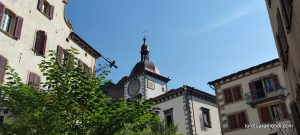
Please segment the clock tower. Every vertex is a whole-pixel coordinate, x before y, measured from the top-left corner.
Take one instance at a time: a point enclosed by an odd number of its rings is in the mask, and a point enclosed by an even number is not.
[[[126,79],[123,84],[124,84],[124,89],[123,93],[125,99],[132,98],[136,98],[140,96],[143,98],[147,99],[156,97],[163,94],[167,92],[167,82],[171,80],[170,79],[161,75],[158,69],[150,59],[149,54],[150,52],[146,43],[146,38],[144,38],[140,53],[141,55],[141,60],[135,65],[130,74]]]

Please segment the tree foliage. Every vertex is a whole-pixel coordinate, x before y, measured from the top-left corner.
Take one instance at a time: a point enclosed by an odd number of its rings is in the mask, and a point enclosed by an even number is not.
[[[134,135],[145,134],[150,134],[168,128],[156,128],[160,123],[159,117],[154,113],[153,108],[154,103],[148,100],[128,101],[121,99],[117,101],[113,101],[102,92],[101,88],[109,82],[105,77],[108,72],[94,73],[87,73],[82,67],[77,64],[78,59],[74,56],[78,54],[75,49],[69,49],[66,58],[61,61],[57,60],[55,51],[50,51],[48,59],[42,61],[39,65],[41,72],[45,78],[39,87],[29,84],[23,83],[19,76],[13,68],[7,66],[7,83],[0,85],[0,111],[10,112],[4,123],[0,128],[0,134],[11,135],[9,134],[26,135],[34,134],[41,135],[45,134],[50,135],[64,134],[77,135],[125,135],[130,134]],[[171,134],[176,134],[176,128],[171,127]]]

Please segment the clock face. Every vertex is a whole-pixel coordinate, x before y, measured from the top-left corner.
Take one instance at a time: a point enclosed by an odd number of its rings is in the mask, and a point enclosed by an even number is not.
[[[137,79],[133,79],[135,80],[130,81],[128,87],[128,94],[129,96],[134,97],[138,95],[139,94],[140,86],[140,81]]]
[[[155,83],[153,81],[149,80],[147,80],[147,87],[150,89],[154,90],[155,88]]]

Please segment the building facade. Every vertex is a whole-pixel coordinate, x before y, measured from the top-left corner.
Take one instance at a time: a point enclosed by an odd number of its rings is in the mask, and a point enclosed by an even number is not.
[[[300,45],[299,47],[300,41],[300,1],[296,0],[266,0],[267,9],[268,11],[273,33],[276,44],[277,49],[284,72],[284,76],[287,83],[287,88],[290,92],[292,101],[289,106],[292,111],[292,116],[296,123],[295,124],[298,133],[300,133]]]
[[[212,95],[191,87],[185,85],[179,88],[170,90],[166,93],[154,98],[156,102],[156,107],[161,109],[159,114],[160,118],[168,124],[172,124],[177,125],[179,133],[182,133],[188,135],[221,135],[220,122],[218,116],[218,111],[216,101],[216,97]]]
[[[263,124],[285,124],[290,127],[293,123],[290,117],[290,109],[287,107],[290,102],[290,95],[286,88],[286,83],[283,76],[283,71],[279,59],[275,59],[258,65],[221,78],[208,83],[216,92],[219,113],[219,117],[223,135],[254,135],[252,134],[260,135],[284,135],[289,134],[294,135],[296,131],[294,128],[247,128],[246,124],[254,124],[258,125]]]
[[[123,98],[133,100],[137,98],[141,98],[154,100],[157,104],[154,106],[161,109],[159,113],[160,118],[168,124],[178,125],[178,132],[187,135],[219,135],[221,134],[219,121],[218,116],[218,111],[216,101],[216,97],[214,96],[196,89],[188,86],[184,86],[177,89],[168,90],[168,86],[167,83],[171,80],[167,77],[163,76],[153,62],[150,61],[150,53],[145,37],[144,41],[141,47],[141,52],[140,50],[141,57],[140,61],[136,64],[128,76],[123,77],[117,84],[113,84],[105,91],[113,100],[117,100],[119,98]]]
[[[70,22],[66,21],[65,15],[65,11],[67,4],[67,0],[18,0],[20,1],[12,0],[0,0],[0,83],[5,83],[5,75],[4,70],[7,65],[15,69],[24,83],[33,83],[37,85],[45,79],[40,72],[38,65],[41,61],[47,59],[49,52],[47,51],[52,50],[57,51],[57,55],[61,58],[65,57],[66,49],[74,48],[78,50],[79,54],[78,53],[79,62],[85,69],[91,71],[95,70],[96,59],[102,56],[97,51],[75,33],[73,31]],[[4,113],[0,111],[0,122],[4,121],[3,120]]]

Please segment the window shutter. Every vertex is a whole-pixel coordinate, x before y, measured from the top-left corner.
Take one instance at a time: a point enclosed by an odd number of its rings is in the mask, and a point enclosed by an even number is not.
[[[52,18],[53,20],[54,10],[54,6],[52,4],[50,7],[50,16],[49,14],[51,20]]]
[[[38,0],[37,10],[38,9],[40,11],[42,11],[43,6],[44,2],[44,0]]]
[[[2,21],[3,16],[5,9],[4,3],[3,5],[0,1],[0,24]]]
[[[245,112],[242,112],[238,113],[239,129],[240,128],[245,128],[245,124],[247,123],[246,114]]]
[[[250,92],[252,100],[255,100],[256,98],[256,93],[254,85],[254,83],[252,82],[249,83]]]
[[[281,89],[280,88],[280,85],[279,80],[277,75],[273,75],[272,78],[274,82],[276,89],[277,90]]]
[[[260,116],[261,123],[265,123],[272,122],[271,113],[270,115],[269,107],[267,106],[265,107],[263,107],[258,109]]]
[[[28,84],[30,84],[34,85],[35,83],[36,78],[36,74],[32,72],[30,72],[28,82]]]
[[[3,82],[5,73],[5,69],[7,62],[7,61],[4,57],[0,55],[0,83]]]
[[[297,105],[295,101],[292,101],[290,104],[291,111],[294,122],[295,129],[296,129],[299,134],[300,132],[300,120],[299,122],[300,116],[300,111],[299,113]]]
[[[16,25],[14,35],[17,40],[19,40],[21,35],[22,28],[23,24],[23,18],[19,16],[18,16],[16,20]]]
[[[61,63],[64,51],[62,47],[58,46],[57,47],[57,59],[59,63]]]
[[[45,54],[45,50],[47,38],[46,32],[44,31],[39,30],[38,32],[37,30],[36,36],[35,49],[34,49],[37,54],[39,55],[43,55]]]
[[[241,87],[240,86],[237,86],[233,87],[233,89],[234,101],[237,101],[242,99],[241,91]]]
[[[233,97],[232,96],[231,89],[225,89],[224,91],[225,103],[228,103],[233,102]]]
[[[83,63],[81,59],[78,59],[78,68],[82,69]]]
[[[281,110],[283,114],[282,115],[284,119],[288,119],[289,117],[289,115],[287,111],[287,106],[286,108],[285,102],[282,102],[280,106],[281,108]]]
[[[40,84],[40,80],[41,80],[39,75],[36,74],[35,76],[35,80],[34,84],[36,89],[38,89]]]
[[[228,120],[229,124],[228,127],[229,125],[229,129],[234,129],[238,128],[238,123],[236,115],[235,114],[233,115],[228,116]]]

